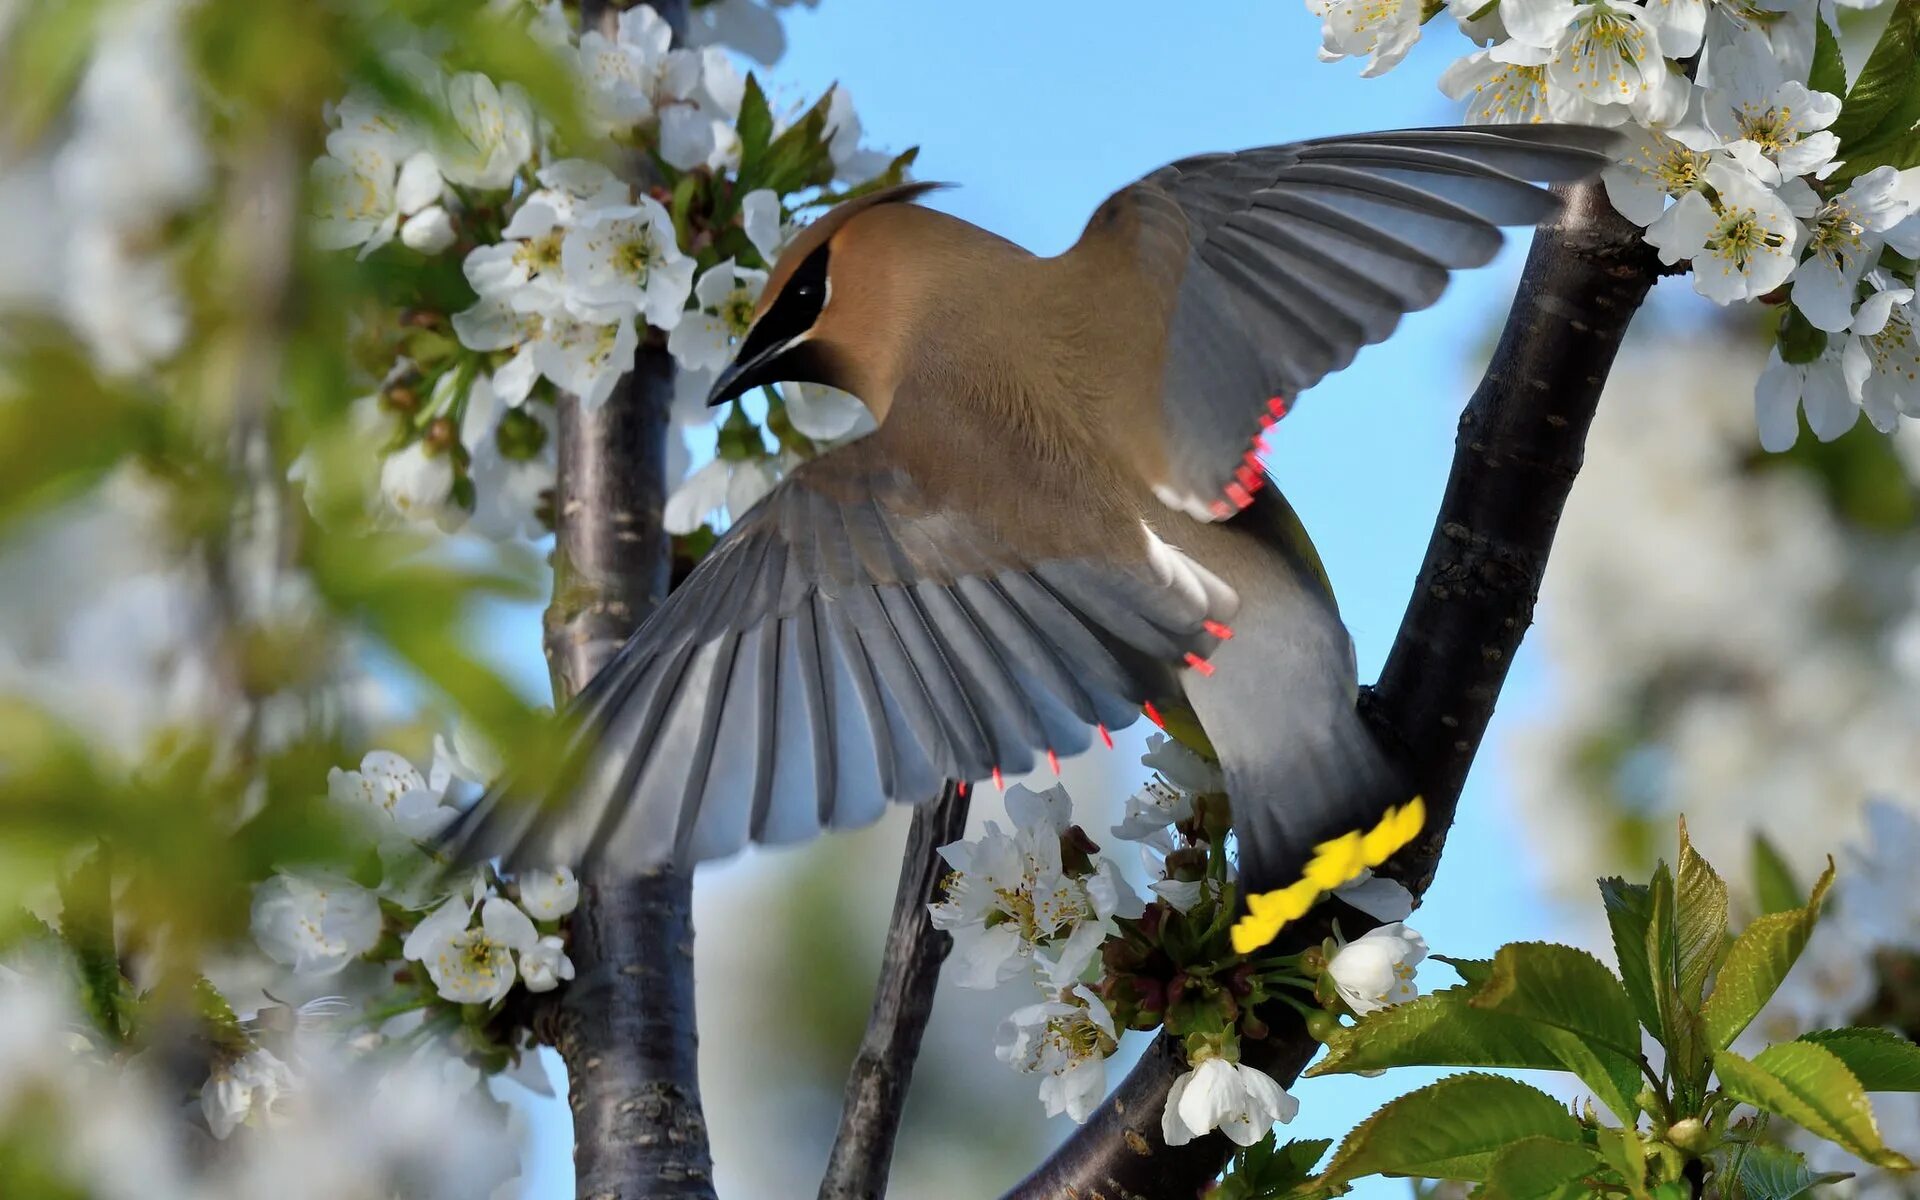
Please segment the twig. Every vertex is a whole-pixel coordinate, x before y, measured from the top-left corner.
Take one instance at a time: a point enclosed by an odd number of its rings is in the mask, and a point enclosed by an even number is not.
[[[883,1196],[904,1102],[923,1032],[930,1016],[940,968],[951,948],[951,936],[931,926],[926,906],[937,899],[946,868],[936,851],[963,835],[969,805],[965,793],[950,782],[939,797],[923,805],[914,812],[886,943],[885,955],[866,1032],[849,1075],[839,1128],[819,1194],[821,1200],[878,1200]]]
[[[1564,189],[1566,205],[1557,224],[1537,233],[1514,304],[1485,377],[1461,416],[1452,472],[1415,589],[1382,676],[1361,707],[1377,733],[1420,783],[1430,809],[1428,832],[1395,864],[1394,873],[1419,895],[1431,881],[1467,774],[1532,611],[1562,507],[1582,461],[1585,436],[1619,343],[1659,270],[1638,229],[1614,214],[1597,182]],[[1010,1193],[1007,1200],[1094,1196],[1164,1200],[1196,1196],[1223,1168],[1233,1146],[1219,1133],[1172,1150],[1159,1137],[1166,1094],[1185,1065],[1173,1040],[1163,1035],[1093,1118]],[[1273,1036],[1244,1044],[1252,1063],[1289,1083],[1319,1048],[1290,1013],[1268,1013]]]

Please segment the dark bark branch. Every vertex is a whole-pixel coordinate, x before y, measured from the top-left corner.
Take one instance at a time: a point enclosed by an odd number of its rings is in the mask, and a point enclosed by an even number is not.
[[[582,1200],[637,1200],[642,1197],[714,1198],[711,1156],[698,1087],[696,1014],[693,1001],[692,873],[666,869],[629,879],[604,868],[583,873],[581,902],[571,922],[569,953],[578,975],[536,1019],[536,1033],[556,1047],[567,1065],[574,1129],[576,1193]],[[576,694],[668,592],[670,541],[660,523],[665,494],[665,445],[675,366],[661,345],[643,344],[634,369],[601,408],[589,412],[571,395],[559,402],[554,596],[545,620],[545,646],[558,703]],[[611,33],[619,10],[635,6],[632,1],[582,0],[582,24]],[[685,32],[686,0],[648,0],[678,33]]]
[[[1659,269],[1639,230],[1613,212],[1597,181],[1563,190],[1567,203],[1558,223],[1537,233],[1516,298],[1486,375],[1462,414],[1452,470],[1424,563],[1387,664],[1362,707],[1379,736],[1418,780],[1429,805],[1429,829],[1391,871],[1419,895],[1430,883],[1469,768],[1532,612],[1562,507],[1582,461],[1584,440],[1615,352]],[[1174,1040],[1163,1034],[1105,1105],[1029,1177],[1006,1195],[1012,1200],[1060,1197],[1169,1200],[1195,1196],[1220,1172],[1234,1147],[1218,1133],[1173,1150],[1163,1145],[1159,1130],[1166,1095],[1185,1064]],[[1319,1048],[1290,1013],[1265,1013],[1275,1032],[1265,1042],[1244,1042],[1250,1061],[1288,1084]]]
[[[616,872],[588,871],[582,879],[582,900],[572,922],[570,952],[578,976],[536,1020],[538,1035],[556,1046],[567,1064],[574,1128],[577,1195],[584,1200],[714,1196],[709,1148],[698,1089],[691,918],[691,873],[667,869],[625,880]],[[669,540],[661,526],[665,440],[675,369],[663,349],[648,346],[606,405],[589,412],[571,395],[559,401],[554,599],[546,615],[546,647],[558,702],[576,694],[667,592]]]
[[[936,850],[963,836],[968,809],[967,795],[950,782],[940,796],[914,811],[873,1006],[859,1052],[850,1071],[839,1128],[819,1194],[821,1200],[877,1200],[884,1195],[893,1149],[922,1035],[931,1013],[940,967],[951,948],[952,937],[931,925],[926,907],[937,899],[946,868]]]

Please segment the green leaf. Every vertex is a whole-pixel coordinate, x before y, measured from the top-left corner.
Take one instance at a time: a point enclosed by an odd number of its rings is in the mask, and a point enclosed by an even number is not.
[[[1806,903],[1806,896],[1785,859],[1763,832],[1755,831],[1753,845],[1754,893],[1763,915],[1803,907]]]
[[[1396,1099],[1381,1108],[1347,1136],[1320,1181],[1327,1185],[1375,1174],[1475,1181],[1484,1181],[1495,1159],[1512,1144],[1534,1136],[1577,1143],[1581,1126],[1553,1097],[1513,1079],[1469,1072],[1449,1077]]]
[[[1227,1176],[1213,1194],[1220,1200],[1267,1200],[1274,1197],[1295,1196],[1302,1192],[1300,1186],[1311,1178],[1314,1168],[1332,1144],[1332,1139],[1298,1139],[1276,1146],[1276,1136],[1271,1132],[1254,1145],[1236,1152]]]
[[[1633,1098],[1638,1090],[1640,1030],[1630,1001],[1620,981],[1594,956],[1576,948],[1544,943],[1514,943],[1500,948],[1487,982],[1469,1002],[1476,1009],[1522,1018],[1534,1024],[1536,1037],[1555,1052],[1563,1067],[1576,1073],[1619,1118],[1630,1121],[1637,1111]]]
[[[59,882],[61,936],[71,952],[78,973],[82,1000],[97,1029],[115,1043],[124,1042],[132,1032],[134,1023],[131,987],[122,975],[118,957],[111,889],[111,872],[104,849],[96,849]]]
[[[1819,917],[1822,902],[1833,877],[1832,860],[1817,881],[1806,906],[1758,917],[1735,939],[1726,956],[1702,1013],[1710,1051],[1725,1048],[1753,1020],[1784,980],[1804,948]]]
[[[1656,1031],[1660,1026],[1659,1011],[1653,995],[1652,972],[1647,949],[1648,933],[1652,917],[1650,891],[1647,885],[1631,884],[1617,877],[1599,880],[1599,886],[1611,932],[1621,977],[1641,1024]]]
[[[742,143],[741,165],[736,177],[744,181],[758,168],[771,143],[774,127],[774,120],[765,94],[755,74],[750,71],[746,78],[744,92],[736,127]],[[748,190],[743,181],[741,191]]]
[[[1810,1132],[1843,1147],[1864,1161],[1893,1169],[1908,1169],[1911,1164],[1901,1155],[1883,1146],[1864,1089],[1837,1054],[1811,1042],[1790,1042],[1770,1046],[1750,1061],[1727,1049],[1715,1054],[1714,1065],[1726,1095],[1794,1122]]]
[[[1901,168],[1920,164],[1920,135],[1914,128],[1920,121],[1920,0],[1899,0],[1862,72],[1848,93],[1840,114],[1831,129],[1839,139],[1843,165],[1830,181],[1835,187],[1883,164]]]
[[[1315,1076],[1373,1071],[1402,1066],[1454,1066],[1562,1070],[1570,1069],[1559,1050],[1540,1035],[1556,1033],[1519,1017],[1474,1007],[1470,1002],[1478,989],[1471,985],[1439,990],[1369,1014],[1330,1041],[1327,1054],[1303,1074]]]
[[[826,137],[827,112],[831,99],[830,90],[797,121],[770,143],[755,172],[750,175],[743,168],[738,177],[738,190],[742,192],[768,187],[781,195],[829,183],[833,175],[833,165]]]
[[[1633,1200],[1650,1200],[1651,1195],[1646,1185],[1646,1151],[1637,1129],[1628,1127],[1616,1128],[1603,1126],[1596,1130],[1596,1147],[1598,1152],[1621,1180]]]
[[[1562,1196],[1568,1187],[1597,1172],[1602,1165],[1592,1148],[1576,1142],[1536,1136],[1523,1139],[1511,1145],[1494,1160],[1479,1200],[1545,1200]],[[1591,1190],[1582,1188],[1578,1194]]]
[[[807,207],[822,207],[834,205],[872,193],[903,182],[907,171],[917,158],[920,149],[916,145],[898,155],[881,172],[870,179],[839,192],[823,192],[805,203]]]
[[[1745,1146],[1734,1168],[1746,1200],[1796,1200],[1814,1186],[1835,1182],[1851,1177],[1849,1173],[1816,1173],[1809,1168],[1803,1155],[1785,1148],[1764,1143],[1753,1143]]]
[[[1491,975],[1493,964],[1491,959],[1464,959],[1441,955],[1430,955],[1434,960],[1443,962],[1451,966],[1464,982],[1471,985],[1483,984]]]
[[[1845,95],[1847,87],[1846,71],[1842,49],[1835,35],[1825,20],[1815,20],[1816,34],[1808,86],[1811,90],[1825,92],[1838,96]]]
[[[1878,128],[1904,99],[1915,80],[1916,65],[1920,63],[1920,2],[1901,0],[1894,7],[1887,24],[1859,76],[1845,96],[1842,111],[1829,129],[1838,137],[1843,154]]]
[[[1810,1032],[1802,1035],[1798,1040],[1819,1045],[1842,1060],[1866,1091],[1920,1091],[1920,1046],[1889,1030],[1875,1028],[1854,1027]]]

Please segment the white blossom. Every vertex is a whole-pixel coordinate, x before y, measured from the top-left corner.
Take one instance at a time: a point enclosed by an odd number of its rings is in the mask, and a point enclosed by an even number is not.
[[[1600,106],[1634,106],[1641,111],[1670,95],[1673,82],[1656,31],[1640,6],[1600,0],[1580,4],[1574,0],[1502,0],[1501,17],[1513,40],[1496,48],[1493,57],[1525,62],[1528,50],[1545,51],[1545,77],[1550,87]]]
[[[1849,396],[1838,350],[1829,347],[1810,363],[1786,363],[1776,348],[1770,352],[1768,362],[1755,387],[1756,425],[1762,448],[1777,453],[1791,447],[1798,438],[1800,410],[1805,409],[1810,427],[1822,441],[1833,440],[1852,427],[1861,411]]]
[[[410,217],[401,225],[399,234],[401,242],[409,248],[431,256],[452,247],[458,236],[449,213],[442,205],[433,204]]]
[[[532,156],[534,120],[529,99],[517,84],[507,83],[503,88],[481,73],[466,72],[454,75],[445,85],[445,98],[452,125],[449,135],[437,141],[433,148],[442,174],[453,184],[487,190],[506,189]]]
[[[1885,233],[1900,223],[1912,211],[1913,201],[1903,194],[1900,173],[1886,165],[1860,175],[1844,191],[1821,202],[1808,187],[1797,190],[1803,199],[1795,211],[1807,228],[1806,255],[1793,274],[1791,300],[1814,327],[1831,333],[1846,330],[1853,322],[1856,289],[1866,271],[1876,264]]]
[[[501,774],[504,765],[499,753],[473,724],[463,719],[455,722],[450,735],[436,734],[433,741],[433,757],[426,785],[435,792],[444,794],[456,780],[486,786]]]
[[[727,486],[733,465],[726,460],[716,457],[694,471],[668,496],[663,512],[663,527],[669,534],[680,535],[698,529],[712,514],[726,505]]]
[[[682,368],[694,371],[716,370],[727,365],[735,342],[746,334],[752,323],[755,305],[768,278],[764,271],[741,267],[729,258],[706,270],[694,286],[695,307],[685,315],[669,334],[668,349]]]
[[[1020,1008],[1001,1024],[996,1037],[996,1057],[1024,1073],[1043,1073],[1039,1095],[1048,1116],[1067,1115],[1076,1122],[1084,1122],[1106,1094],[1105,1060],[1116,1048],[1117,1034],[1110,1012],[1098,994],[1084,984],[1076,984],[1059,998]]]
[[[1704,94],[1701,115],[1707,137],[1681,130],[1680,137],[1691,138],[1698,148],[1726,148],[1764,184],[1777,185],[1781,180],[1828,173],[1838,146],[1838,139],[1828,129],[1840,112],[1840,98],[1824,92],[1813,92],[1800,80],[1785,78],[1764,36],[1754,31],[1714,51],[1713,83]]]
[[[577,905],[580,894],[580,886],[571,869],[561,866],[524,872],[518,878],[520,904],[529,914],[538,920],[555,920],[572,912]]]
[[[703,106],[680,103],[661,112],[659,150],[662,159],[678,169],[687,170],[704,167],[715,172],[725,172],[737,169],[742,151],[742,143],[735,127],[729,119]]]
[[[597,30],[589,30],[580,37],[579,63],[589,89],[592,108],[605,130],[650,123],[664,106],[687,97],[697,84],[701,66],[698,54],[671,50],[672,33],[665,20],[649,6],[640,5],[621,12],[615,36],[610,38]]]
[[[574,295],[605,321],[636,313],[657,329],[671,330],[679,323],[692,285],[694,262],[679,251],[672,220],[663,206],[649,197],[641,197],[636,205],[595,210],[566,233],[562,243],[561,259]]]
[[[1360,875],[1335,890],[1334,897],[1383,922],[1400,921],[1412,913],[1413,896],[1404,885],[1383,876],[1377,876],[1369,869],[1363,869]]]
[[[1661,261],[1669,264],[1692,259],[1695,291],[1722,305],[1765,294],[1786,281],[1797,263],[1799,227],[1785,203],[1741,168],[1722,161],[1708,168],[1705,178],[1718,195],[1718,208],[1702,192],[1687,192],[1647,229],[1647,242],[1658,250]]]
[[[1112,827],[1111,834],[1121,840],[1140,841],[1163,831],[1170,825],[1190,819],[1194,812],[1192,794],[1159,781],[1151,781],[1127,799],[1121,823]]]
[[[1631,139],[1613,163],[1602,171],[1602,179],[1612,205],[1624,216],[1643,227],[1652,224],[1666,212],[1668,201],[1699,189],[1713,160],[1711,153],[1691,147],[1664,132],[1634,126]]]
[[[1841,366],[1849,397],[1882,432],[1889,432],[1898,424],[1898,415],[1920,415],[1920,339],[1917,335],[1913,288],[1900,285],[1882,272],[1872,271],[1866,276],[1871,292],[1860,304],[1841,349]]]
[[[455,473],[451,455],[428,446],[424,440],[418,440],[387,456],[382,463],[380,486],[382,498],[392,511],[409,522],[444,527],[453,522],[457,511],[452,495]]]
[[[1426,942],[1419,934],[1398,921],[1374,928],[1353,941],[1336,938],[1338,948],[1326,966],[1341,999],[1359,1016],[1417,997],[1414,981],[1417,965],[1427,954]]]
[[[792,227],[785,222],[778,194],[770,189],[761,188],[748,193],[741,199],[741,219],[744,232],[765,263],[770,265],[777,261],[781,251],[792,234]]]
[[[1141,763],[1153,770],[1170,785],[1191,795],[1216,794],[1225,792],[1225,783],[1219,767],[1207,761],[1178,741],[1164,734],[1149,734],[1147,753],[1142,756]]]
[[[1270,1076],[1246,1064],[1211,1055],[1177,1078],[1168,1095],[1162,1123],[1163,1139],[1168,1146],[1180,1146],[1217,1128],[1238,1146],[1250,1146],[1261,1140],[1276,1123],[1289,1123],[1298,1112],[1299,1102]]]
[[[390,833],[409,841],[429,841],[443,831],[458,815],[456,810],[442,803],[441,789],[432,787],[408,759],[389,750],[372,750],[364,756],[357,770],[330,769],[328,776],[328,797],[359,815],[380,834]]]
[[[255,887],[251,908],[251,929],[254,939],[268,956],[303,976],[327,976],[338,972],[350,962],[372,949],[379,939],[383,923],[376,895],[348,880],[334,876],[298,874],[281,871]]]
[[[1318,58],[1326,63],[1352,56],[1366,56],[1369,61],[1361,76],[1376,77],[1399,63],[1419,38],[1423,17],[1423,0],[1307,0],[1308,11],[1321,18],[1323,39]]]
[[[889,156],[862,146],[863,127],[855,109],[851,93],[843,86],[836,85],[829,96],[825,132],[829,140],[829,155],[834,164],[836,177],[853,184],[865,182],[880,174],[890,164]]]
[[[790,423],[796,431],[818,443],[827,444],[839,443],[864,435],[877,427],[870,411],[860,399],[848,392],[822,384],[799,382],[781,384],[780,391]]]
[[[533,946],[521,952],[519,963],[520,973],[527,990],[537,993],[554,990],[560,983],[575,978],[575,967],[564,952],[565,942],[558,936],[549,935],[540,938]]]
[[[539,939],[531,920],[508,900],[489,896],[481,905],[482,924],[475,929],[467,926],[472,908],[464,901],[454,899],[416,927],[404,953],[422,962],[441,997],[460,1004],[492,1004],[506,995],[517,977],[514,955],[535,949]],[[432,932],[422,934],[432,923]]]
[[[201,1089],[201,1111],[216,1139],[225,1140],[242,1124],[267,1124],[275,1120],[274,1106],[293,1090],[295,1082],[290,1068],[265,1048],[257,1048],[236,1059],[217,1065]]]
[[[944,884],[944,899],[928,907],[934,924],[954,935],[955,981],[963,987],[991,988],[1034,963],[1056,987],[1070,987],[1093,959],[1105,937],[1117,930],[1114,918],[1136,918],[1144,911],[1141,901],[1119,877],[1110,861],[1102,859],[1088,877],[1069,876],[1062,864],[1061,836],[1070,820],[1070,802],[1061,786],[1037,793],[1016,784],[1007,791],[1008,811],[1016,826],[1011,836],[990,821],[979,841],[950,843],[939,852],[953,870]]]

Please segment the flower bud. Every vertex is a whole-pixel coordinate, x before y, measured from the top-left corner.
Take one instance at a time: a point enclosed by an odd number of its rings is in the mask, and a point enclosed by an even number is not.
[[[1672,1124],[1667,1130],[1666,1141],[1690,1156],[1699,1157],[1711,1149],[1711,1139],[1706,1125],[1697,1117],[1688,1117]]]
[[[1305,1018],[1306,1029],[1314,1039],[1323,1043],[1329,1042],[1344,1029],[1343,1023],[1333,1014],[1324,1010],[1308,1013]]]

